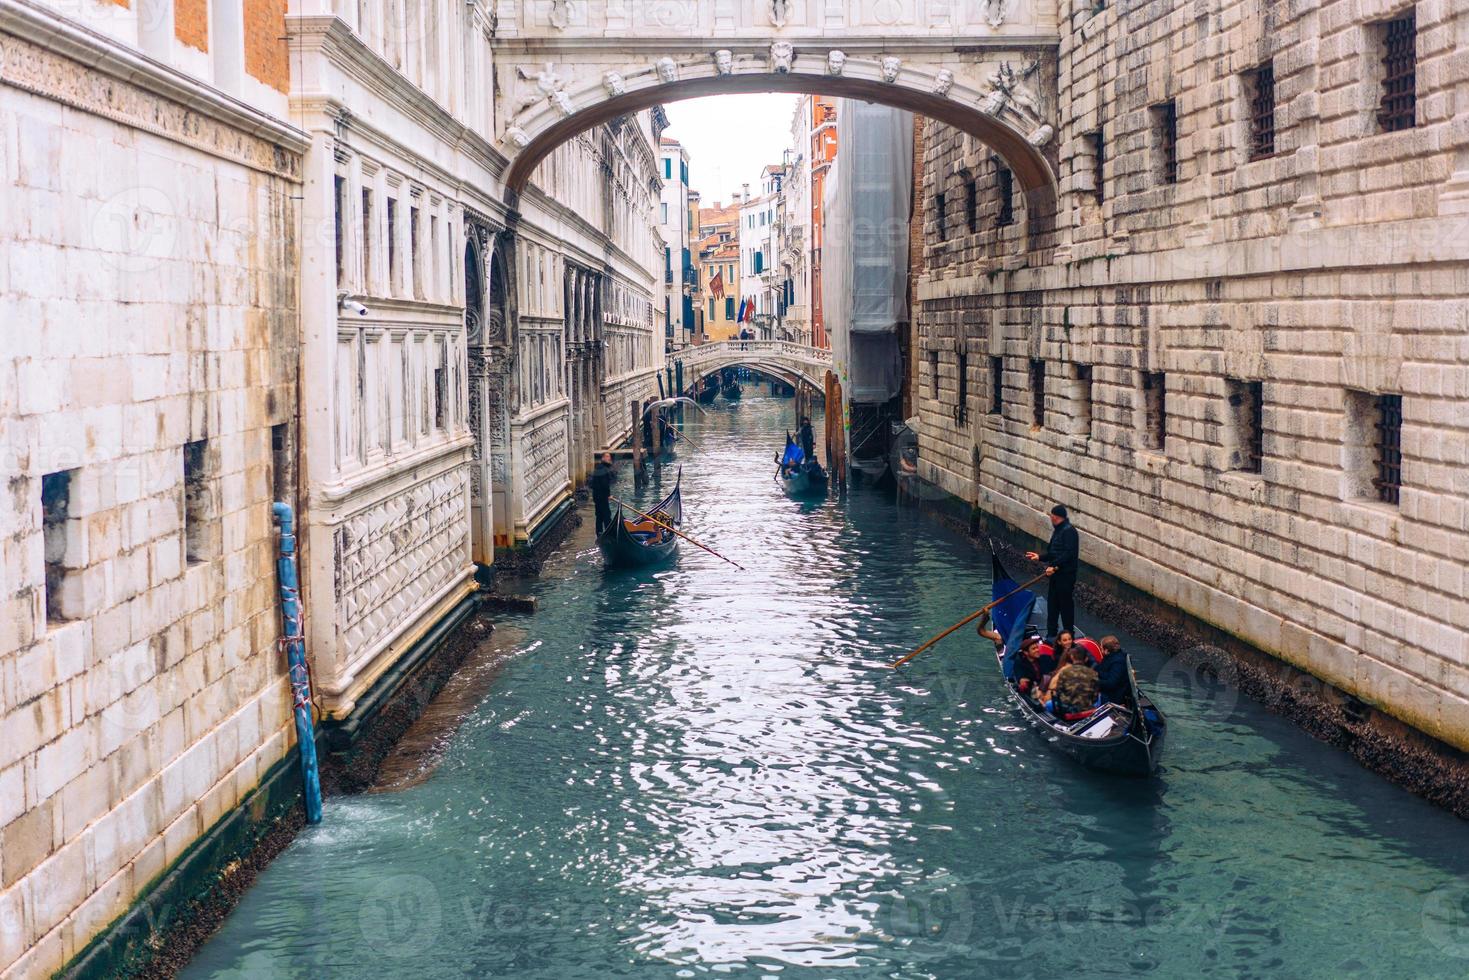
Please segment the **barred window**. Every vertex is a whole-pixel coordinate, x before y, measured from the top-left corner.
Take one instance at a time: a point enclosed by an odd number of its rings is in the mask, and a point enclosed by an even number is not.
[[[1161,450],[1165,449],[1167,428],[1166,409],[1166,384],[1165,375],[1161,372],[1142,372],[1141,381],[1143,396],[1143,437],[1145,447],[1152,450]]]
[[[1029,363],[1029,371],[1032,402],[1032,413],[1033,425],[1037,427],[1045,427],[1045,362],[1041,359],[1031,359]]]
[[[1091,365],[1074,364],[1075,383],[1074,387],[1075,397],[1074,401],[1073,434],[1090,440],[1093,415],[1093,370]]]
[[[1101,203],[1105,198],[1105,181],[1104,176],[1105,154],[1104,131],[1100,128],[1085,135],[1092,154],[1092,171],[1094,187],[1093,191],[1097,202]]]
[[[1243,472],[1260,473],[1262,469],[1263,449],[1263,382],[1226,379],[1226,385],[1231,434],[1229,469]]]
[[[940,242],[947,241],[946,210],[946,193],[940,192],[935,195],[935,215],[937,235]]]
[[[968,390],[967,363],[967,353],[961,351],[957,356],[957,383],[956,420],[959,425],[964,425],[967,420]]]
[[[1402,479],[1401,430],[1402,426],[1402,396],[1395,394],[1383,394],[1376,397],[1375,440],[1374,444],[1376,476],[1373,481],[1379,501],[1395,505],[1399,504]]]
[[[997,185],[999,193],[999,210],[997,220],[997,225],[1006,226],[1014,223],[1013,174],[1008,167],[1000,166],[997,171]]]
[[[1390,132],[1414,128],[1416,112],[1416,14],[1411,10],[1403,16],[1379,24],[1382,53],[1382,87],[1377,119],[1382,132]]]
[[[931,395],[936,401],[939,396],[939,355],[937,351],[930,351],[929,354],[931,385]]]
[[[990,398],[989,415],[1003,415],[1003,358],[999,356],[989,356],[989,394]]]
[[[1268,62],[1245,74],[1247,97],[1249,101],[1250,132],[1249,137],[1249,159],[1254,160],[1270,156],[1275,153],[1275,89],[1272,63]]]
[[[1177,119],[1176,103],[1170,100],[1151,108],[1154,122],[1157,157],[1156,169],[1157,179],[1163,184],[1173,184],[1178,182]]]
[[[976,182],[972,176],[967,176],[965,183],[965,210],[966,224],[969,232],[974,234],[978,229],[978,194]]]

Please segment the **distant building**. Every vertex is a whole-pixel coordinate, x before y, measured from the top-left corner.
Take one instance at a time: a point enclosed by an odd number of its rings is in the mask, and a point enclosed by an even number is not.
[[[736,337],[741,329],[737,319],[740,302],[741,257],[740,250],[740,206],[738,202],[725,206],[718,202],[711,207],[700,209],[698,224],[699,275],[701,286],[700,300],[703,336],[706,341],[715,342]]]
[[[747,196],[740,206],[741,299],[746,305],[747,314],[744,323],[752,327],[759,339],[774,339],[777,335],[777,322],[783,312],[783,305],[776,284],[780,279],[774,260],[779,250],[780,239],[778,232],[784,171],[780,165],[767,165],[762,172],[759,196]]]
[[[663,300],[665,344],[672,347],[681,347],[691,342],[695,328],[692,297],[688,291],[693,284],[692,229],[689,182],[689,155],[677,140],[663,135],[659,148],[659,173],[663,181],[658,216],[658,228],[664,240],[663,282],[664,288]]]

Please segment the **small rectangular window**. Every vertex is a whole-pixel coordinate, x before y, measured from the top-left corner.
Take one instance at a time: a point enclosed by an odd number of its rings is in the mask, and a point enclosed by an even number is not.
[[[1402,395],[1358,391],[1347,391],[1345,397],[1346,418],[1344,430],[1346,494],[1347,499],[1365,499],[1393,505],[1399,504],[1402,484]]]
[[[1151,107],[1155,133],[1155,143],[1157,158],[1155,168],[1157,179],[1162,184],[1173,184],[1178,182],[1177,122],[1176,103],[1171,100]]]
[[[731,296],[725,297],[725,306],[724,319],[733,321],[736,315],[735,306],[735,299]]]
[[[1092,157],[1091,163],[1093,182],[1093,193],[1098,204],[1105,200],[1105,181],[1104,177],[1105,159],[1104,130],[1100,128],[1085,135]]]
[[[997,184],[999,200],[999,207],[997,219],[997,225],[1006,226],[1014,223],[1013,174],[1009,168],[1002,165],[997,169]]]
[[[1037,427],[1045,427],[1045,362],[1041,359],[1031,359],[1029,363],[1029,374],[1032,402],[1032,417],[1033,425]]]
[[[1392,132],[1412,128],[1416,125],[1416,12],[1411,9],[1403,16],[1378,24],[1376,32],[1380,40],[1382,73],[1381,92],[1377,117],[1382,132]]]
[[[971,234],[978,231],[978,196],[977,183],[973,177],[967,177],[964,184],[965,198],[964,202],[966,227]]]
[[[1226,394],[1229,419],[1228,469],[1257,474],[1262,471],[1263,447],[1263,382],[1226,379]]]
[[[184,530],[186,559],[191,564],[206,561],[216,556],[214,545],[214,513],[208,469],[208,440],[198,440],[184,445],[182,451],[184,503]]]
[[[339,286],[345,285],[344,231],[345,193],[346,183],[345,178],[337,175],[334,179],[334,238],[336,281]]]
[[[666,181],[672,178],[672,158],[664,158],[664,177]]]
[[[410,207],[410,263],[412,283],[412,293],[415,298],[422,299],[424,295],[422,279],[422,264],[419,244],[421,217],[419,208]]]
[[[989,414],[998,416],[1003,414],[1003,358],[999,356],[989,356]]]
[[[946,215],[946,194],[941,192],[935,195],[935,218],[938,240],[942,242],[947,240]]]
[[[1146,448],[1160,451],[1165,448],[1167,424],[1166,415],[1166,386],[1165,375],[1161,372],[1145,372],[1141,376],[1144,406],[1143,421],[1143,440]]]
[[[1397,394],[1382,394],[1377,396],[1374,403],[1375,413],[1374,425],[1375,429],[1374,453],[1376,475],[1373,481],[1380,502],[1395,505],[1399,504],[1402,484],[1402,396]]]
[[[929,358],[931,389],[931,396],[936,402],[939,397],[939,353],[936,351],[929,351]]]
[[[1275,154],[1275,89],[1272,62],[1267,62],[1252,71],[1245,73],[1245,91],[1249,106],[1250,133],[1249,138],[1249,159],[1256,160]]]
[[[69,520],[70,492],[74,470],[66,470],[43,475],[41,479],[41,497],[45,584],[45,608],[47,621],[59,622],[74,618],[74,597],[68,594],[67,586],[69,577],[76,571],[68,567],[68,553],[72,537],[76,533],[75,522]]]
[[[387,292],[391,294],[396,293],[400,278],[397,233],[397,201],[390,197],[386,200],[387,245],[389,284]]]
[[[964,425],[967,421],[968,393],[967,353],[961,351],[957,356],[957,380],[956,419],[959,425]]]
[[[370,293],[372,281],[372,269],[371,265],[373,236],[373,228],[372,191],[365,188],[362,192],[362,213],[361,218],[362,234],[362,280],[364,293]]]
[[[1074,417],[1073,434],[1085,439],[1091,439],[1093,412],[1093,370],[1090,365],[1074,364]]]

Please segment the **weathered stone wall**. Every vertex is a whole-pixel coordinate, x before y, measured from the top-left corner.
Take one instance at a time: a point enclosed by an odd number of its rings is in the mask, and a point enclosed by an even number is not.
[[[1382,72],[1378,21],[1414,8],[1335,0],[1286,6],[1235,2],[1066,5],[1055,118],[1062,192],[1055,247],[1029,251],[1024,200],[1015,195],[1015,223],[1000,226],[996,159],[947,126],[929,125],[925,149],[925,270],[916,285],[915,354],[923,476],[1032,534],[1045,530],[1044,510],[1057,499],[1071,507],[1090,562],[1459,748],[1469,748],[1469,615],[1463,557],[1469,546],[1469,224],[1463,200],[1469,73],[1453,42],[1469,33],[1469,12],[1454,4],[1417,3],[1416,126],[1382,133],[1375,115]],[[1402,395],[1402,492],[1397,505],[1376,500],[1363,402],[1382,394]],[[1269,60],[1275,72],[1275,153],[1251,160],[1248,71]],[[1263,461],[1257,474],[1243,466],[1250,425],[1240,417],[1240,391],[1262,384]],[[1169,183],[1160,105],[1172,101],[1177,114],[1177,181]],[[1156,444],[1143,373],[1163,376],[1164,439]],[[1097,130],[1104,153],[1101,194],[1094,175]],[[998,411],[993,411],[993,367],[1002,372]],[[969,181],[976,187],[973,225],[969,217]]]
[[[0,237],[8,268],[0,292],[0,568],[0,973],[43,977],[66,963],[240,800],[291,747],[290,695],[276,641],[279,632],[270,505],[278,493],[290,498],[296,368],[295,197],[300,187],[300,145],[286,128],[196,87],[188,105],[163,95],[156,68],[116,76],[61,53],[26,24],[0,33],[0,191],[7,216]]]

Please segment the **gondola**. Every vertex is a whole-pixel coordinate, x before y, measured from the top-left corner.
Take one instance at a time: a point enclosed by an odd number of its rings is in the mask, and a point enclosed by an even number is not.
[[[678,552],[679,536],[635,514],[630,518],[625,517],[623,504],[619,502],[613,512],[611,522],[597,537],[597,543],[603,554],[608,567],[647,567],[670,559]],[[671,493],[649,511],[650,515],[675,528],[681,524],[681,476]]]
[[[776,476],[787,496],[796,499],[808,498],[825,494],[828,487],[828,475],[815,460],[804,459],[804,452],[796,445],[788,431],[784,454],[776,457],[778,468]]]
[[[1021,694],[1013,677],[1012,657],[1017,655],[1020,640],[1044,621],[1044,601],[1026,589],[996,605],[992,613],[994,628],[1005,640],[995,652],[1010,694],[1031,726],[1045,736],[1049,745],[1089,768],[1102,772],[1139,777],[1150,776],[1158,767],[1166,742],[1167,721],[1160,707],[1138,688],[1129,660],[1128,673],[1132,680],[1132,700],[1136,708],[1108,703],[1093,710],[1087,717],[1072,722],[1059,719]],[[998,599],[1017,589],[1019,584],[1006,572],[992,548],[993,576],[992,599]]]
[[[738,401],[742,396],[742,389],[738,383],[732,381],[723,386],[722,393],[725,399],[731,401]]]
[[[697,401],[701,404],[710,404],[715,400],[719,393],[719,388],[718,384],[711,380],[706,380],[698,389],[695,396]]]

